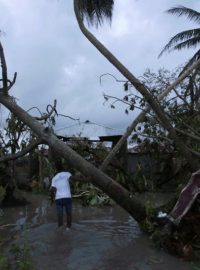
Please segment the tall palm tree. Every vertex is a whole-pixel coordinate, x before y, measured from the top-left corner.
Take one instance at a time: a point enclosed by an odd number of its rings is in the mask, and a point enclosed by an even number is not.
[[[97,19],[97,23],[102,22],[105,14],[107,18],[111,19],[112,15],[113,1],[101,0],[84,0],[86,1],[80,0],[74,0],[74,9],[77,21],[80,29],[85,36],[96,48],[125,78],[137,89],[144,98],[153,110],[159,120],[169,133],[174,142],[181,151],[187,160],[191,167],[194,171],[199,165],[197,161],[191,162],[193,159],[189,150],[185,146],[179,139],[174,129],[166,115],[163,109],[160,105],[158,101],[149,91],[146,86],[139,81],[111,52],[86,28],[83,21],[85,17],[89,19]],[[88,5],[91,5],[90,14],[87,15]],[[105,2],[110,2],[110,5],[109,5]],[[103,12],[101,12],[101,5],[102,7]],[[97,10],[98,14],[94,15]]]
[[[163,49],[159,55],[159,57],[165,52],[170,52],[174,50],[181,50],[187,48],[196,48],[200,43],[200,28],[197,28],[188,30],[179,33],[172,37],[170,40]],[[188,8],[184,6],[176,6],[178,7],[173,7],[166,11],[168,13],[173,15],[177,15],[179,17],[184,16],[191,21],[193,21],[200,25],[200,13],[192,9]],[[187,67],[200,58],[200,49],[199,49],[188,62],[186,66]]]

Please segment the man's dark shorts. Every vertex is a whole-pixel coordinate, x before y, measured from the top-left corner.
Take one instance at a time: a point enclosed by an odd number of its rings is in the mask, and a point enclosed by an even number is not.
[[[66,214],[71,216],[72,212],[72,199],[70,198],[60,198],[62,199],[57,199],[55,200],[57,212],[57,215],[61,217],[63,216],[63,209],[65,209]]]

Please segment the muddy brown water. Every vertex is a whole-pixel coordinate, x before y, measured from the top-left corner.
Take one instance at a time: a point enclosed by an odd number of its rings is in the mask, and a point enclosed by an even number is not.
[[[141,232],[135,220],[127,214],[124,210],[117,206],[113,207],[84,207],[77,203],[73,203],[73,221],[72,228],[68,233],[63,229],[57,229],[56,220],[55,206],[50,206],[46,196],[28,194],[29,200],[31,204],[25,207],[7,208],[3,210],[4,212],[0,219],[0,237],[5,240],[4,249],[12,243],[19,243],[26,238],[30,248],[35,270],[52,270],[56,269],[63,270],[152,270],[169,270],[179,269],[184,270],[195,269],[191,263],[183,261],[164,252],[155,248],[149,238]],[[3,225],[11,224],[8,226],[3,227]]]

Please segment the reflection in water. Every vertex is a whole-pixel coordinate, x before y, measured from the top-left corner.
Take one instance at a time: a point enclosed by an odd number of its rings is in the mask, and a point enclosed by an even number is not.
[[[135,220],[118,207],[106,207],[102,208],[88,207],[84,207],[78,204],[74,204],[73,210],[74,216],[73,229],[77,231],[81,231],[90,232],[98,231],[99,236],[103,237],[112,238],[113,243],[118,246],[122,246],[123,244],[131,241],[136,238],[140,235],[140,230]],[[12,229],[12,231],[20,231],[46,223],[52,223],[52,219],[56,221],[56,213],[54,207],[50,206],[49,201],[43,196],[38,196],[37,200],[33,203],[25,207],[21,207],[10,210],[9,208],[5,210],[5,214],[10,221],[8,222],[16,225]]]
[[[78,228],[82,230],[92,231],[96,230],[103,237],[113,238],[112,239],[113,243],[118,246],[122,246],[127,243],[138,237],[141,233],[141,232],[137,224],[134,219],[129,216],[128,216],[126,221],[122,221],[116,220],[111,216],[110,218],[106,219],[100,219],[80,220],[76,225],[77,230]]]
[[[20,219],[19,217],[16,221],[16,228],[15,226],[14,230],[19,230],[23,231],[21,230],[25,229],[26,224],[28,216],[27,213],[27,206],[25,209],[25,213],[22,211],[19,212]]]
[[[32,223],[35,224],[45,223],[46,219],[47,211],[47,209],[49,205],[47,200],[42,200],[41,204],[38,208],[37,206],[34,213],[35,214],[32,219]]]
[[[16,230],[21,230],[25,229],[25,228],[27,217],[25,216],[20,218],[16,221]]]
[[[50,206],[47,199],[43,196],[28,194],[28,199],[33,203],[26,207],[10,208],[4,209],[4,215],[0,223],[14,225],[15,233],[17,237],[9,237],[15,240],[22,244],[25,236],[30,248],[35,270],[45,270],[43,269],[53,270],[57,269],[62,270],[108,270],[112,269],[119,270],[159,270],[178,269],[185,270],[192,269],[187,265],[164,254],[161,254],[156,250],[149,247],[149,239],[143,236],[138,226],[134,219],[128,215],[125,211],[118,207],[106,207],[102,208],[88,207],[84,207],[74,203],[73,208],[73,221],[72,228],[69,232],[57,230],[55,205]],[[8,236],[12,235],[10,227],[5,227],[0,233],[2,232]],[[149,263],[149,258],[156,257],[159,263],[155,264]]]

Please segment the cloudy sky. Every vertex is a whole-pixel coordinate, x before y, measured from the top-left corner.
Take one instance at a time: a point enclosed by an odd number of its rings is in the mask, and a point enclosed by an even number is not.
[[[100,86],[99,76],[105,73],[111,73],[119,79],[123,79],[122,75],[93,47],[80,31],[74,16],[72,0],[0,0],[0,29],[6,33],[1,37],[7,60],[9,77],[12,78],[14,71],[18,72],[17,82],[10,94],[16,97],[20,105],[26,109],[37,106],[41,111],[45,111],[46,105],[57,99],[57,109],[59,113],[69,115],[75,118],[80,118],[81,123],[88,120],[114,129],[117,135],[133,121],[135,113],[125,115],[123,106],[119,106],[114,110],[110,108],[109,104],[104,104],[103,93],[119,97],[123,97],[123,88],[110,77],[104,77]],[[198,26],[181,18],[169,15],[163,12],[171,7],[179,5],[183,5],[200,11],[200,0],[115,0],[115,5],[111,27],[106,23],[100,29],[89,28],[109,50],[113,52],[123,64],[127,66],[135,76],[141,76],[147,67],[155,71],[162,67],[173,69],[187,60],[194,52],[193,50],[167,54],[160,59],[156,58],[164,45],[168,42],[170,37],[181,31]],[[61,117],[57,121],[57,129],[74,125],[74,121]],[[3,111],[1,108],[1,115],[0,124],[3,125]]]

